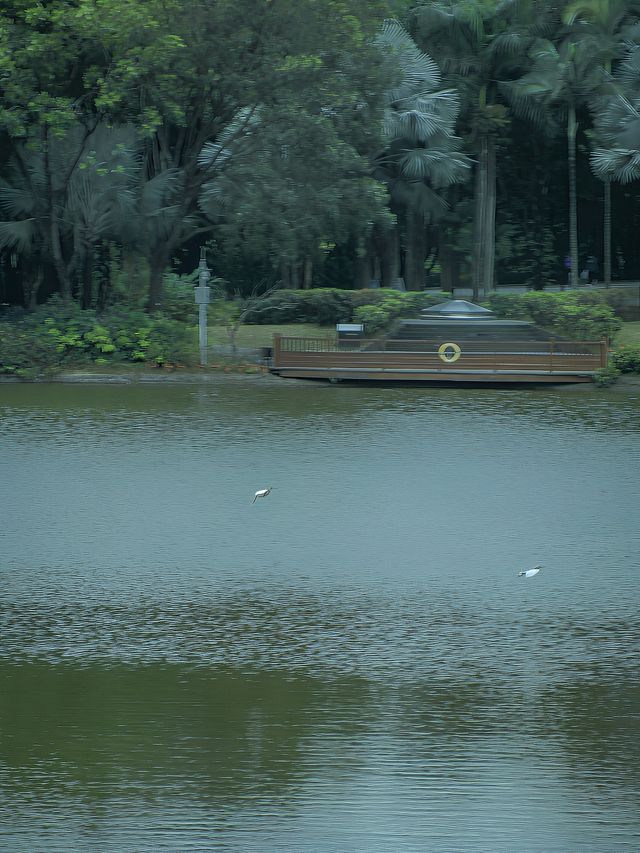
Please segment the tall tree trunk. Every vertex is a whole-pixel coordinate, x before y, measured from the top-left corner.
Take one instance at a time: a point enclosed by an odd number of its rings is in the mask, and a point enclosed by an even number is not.
[[[93,297],[93,247],[91,243],[88,243],[85,248],[82,272],[83,276],[82,287],[82,307],[85,309],[91,308]]]
[[[373,259],[373,279],[378,282],[378,285],[380,285],[382,281],[382,263],[380,255],[376,249]]]
[[[280,262],[280,277],[283,290],[284,289],[290,289],[291,284],[290,279],[290,267],[288,261],[283,257],[281,257]]]
[[[487,135],[483,134],[480,139],[477,166],[476,164],[474,211],[472,265],[472,301],[477,302],[483,287],[485,264],[485,219],[487,210],[488,158],[488,140]]]
[[[368,288],[372,277],[372,266],[369,240],[365,238],[358,241],[355,250],[355,279],[354,284],[357,289],[364,289]]]
[[[166,249],[162,250],[158,249],[156,253],[152,255],[149,261],[149,285],[147,309],[149,313],[154,313],[161,309],[163,300],[163,279],[169,258],[169,254]]]
[[[289,265],[290,272],[289,273],[289,278],[291,285],[292,290],[300,290],[300,264],[296,261],[291,261]]]
[[[59,227],[57,218],[56,201],[54,197],[52,170],[49,153],[49,127],[45,125],[42,131],[42,141],[44,156],[44,165],[48,220],[48,230],[47,239],[50,245],[54,267],[59,281],[62,296],[65,301],[71,301],[72,296],[71,287],[71,280],[64,260]]]
[[[311,289],[313,285],[313,263],[312,259],[307,255],[304,260],[303,267],[303,289]]]
[[[426,254],[426,229],[423,214],[407,210],[406,221],[406,236],[404,271],[407,289],[411,291],[423,291],[425,284],[425,274],[424,265]]]
[[[569,228],[571,264],[570,277],[570,284],[573,289],[578,286],[579,263],[578,240],[577,211],[576,149],[577,124],[575,106],[570,104],[567,128],[569,185]]]
[[[53,218],[55,215],[52,210],[51,214],[52,218],[50,224],[50,242],[54,266],[60,285],[62,298],[69,303],[72,298],[72,283],[68,268],[64,260],[59,228],[57,221]]]
[[[488,135],[486,142],[486,169],[487,173],[486,184],[485,209],[483,220],[483,235],[484,249],[482,280],[482,294],[486,297],[494,288],[495,262],[495,228],[496,206],[496,149],[494,136]]]
[[[28,276],[23,283],[24,304],[27,311],[32,311],[36,309],[37,305],[37,294],[44,280],[44,273],[42,267],[38,267],[36,274],[32,277]]]
[[[604,186],[604,236],[604,283],[606,288],[610,288],[611,282],[611,224],[612,220],[611,213],[611,182],[605,179]]]
[[[384,287],[390,287],[394,286],[399,275],[400,267],[399,250],[398,227],[395,225],[389,228],[383,236],[382,244],[381,267],[382,280],[380,284]]]
[[[102,240],[100,248],[100,260],[101,274],[98,279],[97,308],[98,312],[103,312],[106,308],[110,295],[112,285],[110,257],[112,249],[112,244]]]
[[[459,285],[459,256],[453,251],[447,243],[442,231],[440,230],[438,255],[441,269],[440,289],[444,292],[449,292],[453,297],[455,288]]]

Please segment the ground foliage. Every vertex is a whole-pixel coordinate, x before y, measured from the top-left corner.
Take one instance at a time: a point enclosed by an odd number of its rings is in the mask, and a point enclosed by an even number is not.
[[[19,318],[0,319],[0,374],[29,378],[68,367],[136,364],[163,367],[167,365],[189,366],[197,362],[197,348],[193,326],[161,315],[151,317],[143,312],[119,308],[109,310],[97,316],[95,311],[83,309],[54,296],[48,303]]]

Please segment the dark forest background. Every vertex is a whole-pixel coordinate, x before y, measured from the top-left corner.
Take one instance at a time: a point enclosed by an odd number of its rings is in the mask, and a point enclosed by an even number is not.
[[[194,272],[203,246],[216,281],[231,294],[284,288],[395,286],[400,278],[408,290],[470,286],[477,298],[503,285],[577,284],[582,270],[604,283],[640,279],[640,254],[637,241],[640,162],[640,4],[629,0],[578,0],[569,4],[539,0],[446,0],[416,3],[357,0],[3,0],[0,13],[0,303],[32,308],[54,294],[98,310],[117,303],[160,309],[173,279]]]

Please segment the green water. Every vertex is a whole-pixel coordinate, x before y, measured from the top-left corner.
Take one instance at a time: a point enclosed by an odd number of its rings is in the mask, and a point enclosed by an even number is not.
[[[10,851],[461,851],[630,851],[640,849],[640,569],[638,533],[640,394],[590,390],[485,390],[334,386],[261,378],[223,377],[208,384],[0,385],[0,849]],[[530,581],[515,575],[539,562],[545,568]],[[271,485],[271,496],[251,504],[254,490]]]

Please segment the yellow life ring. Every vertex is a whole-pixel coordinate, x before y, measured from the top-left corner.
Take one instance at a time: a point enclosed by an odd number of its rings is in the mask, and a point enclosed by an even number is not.
[[[460,346],[455,343],[447,342],[449,343],[443,343],[438,349],[438,354],[441,360],[446,363],[454,363],[460,358],[461,352]],[[453,352],[449,351],[453,350]]]

